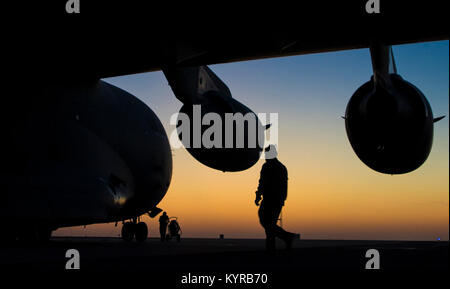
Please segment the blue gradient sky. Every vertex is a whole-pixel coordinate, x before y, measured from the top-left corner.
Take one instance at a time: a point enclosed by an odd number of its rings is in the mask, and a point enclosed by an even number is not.
[[[344,122],[341,118],[345,111],[348,100],[357,88],[370,79],[372,72],[369,49],[352,50],[215,65],[209,66],[229,87],[234,97],[256,112],[279,112],[279,135],[280,159],[288,166],[290,178],[290,194],[285,209],[286,225],[288,229],[302,233],[307,238],[372,239],[416,239],[429,240],[438,237],[448,240],[449,148],[449,117],[436,124],[433,149],[427,162],[415,172],[402,176],[387,176],[374,172],[361,163],[352,150],[346,136]],[[235,237],[263,237],[263,232],[258,223],[255,207],[252,203],[262,161],[243,173],[224,174],[202,166],[183,149],[174,151],[174,171],[172,183],[167,195],[160,205],[169,212],[175,212],[180,217],[186,235],[194,237],[216,237],[220,233]],[[394,46],[394,53],[399,74],[406,80],[417,86],[427,97],[433,110],[434,116],[449,115],[449,41]],[[181,104],[174,96],[162,72],[153,72],[105,79],[106,81],[131,93],[146,103],[158,116],[169,134],[174,129],[169,124],[170,116],[179,110]],[[109,225],[94,225],[84,229],[79,228],[61,229],[58,234],[105,235],[117,235],[120,229]],[[157,220],[145,219],[150,226],[150,235],[157,236]],[[211,214],[216,214],[216,222],[206,221],[211,219]],[[205,185],[205,179],[212,181]]]

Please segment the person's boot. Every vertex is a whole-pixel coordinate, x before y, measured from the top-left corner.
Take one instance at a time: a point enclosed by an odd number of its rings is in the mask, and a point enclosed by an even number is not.
[[[275,238],[267,238],[266,241],[266,251],[265,251],[267,255],[274,255],[276,251],[276,247]]]
[[[284,242],[285,240],[286,246],[286,250],[289,251],[292,249],[292,245],[293,241],[295,238],[295,234],[293,233],[289,233],[285,239]]]

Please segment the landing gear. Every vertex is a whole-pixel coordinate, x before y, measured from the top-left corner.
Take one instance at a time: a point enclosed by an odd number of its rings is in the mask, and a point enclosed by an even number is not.
[[[148,229],[146,223],[142,222],[139,222],[136,226],[136,230],[135,235],[136,239],[138,242],[142,242],[146,240],[148,235]]]
[[[127,222],[123,224],[122,229],[122,239],[125,241],[129,242],[133,240],[135,232],[135,223],[129,222]]]
[[[148,236],[148,228],[145,222],[138,222],[137,224],[137,219],[135,219],[131,222],[127,222],[123,224],[122,229],[122,239],[125,241],[129,242],[136,238],[136,241],[141,242],[147,240]]]

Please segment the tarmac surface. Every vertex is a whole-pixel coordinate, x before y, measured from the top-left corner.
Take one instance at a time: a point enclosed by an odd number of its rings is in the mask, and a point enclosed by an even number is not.
[[[376,249],[380,256],[379,263],[380,271],[413,271],[448,272],[448,241],[425,242],[415,241],[357,241],[335,240],[295,240],[291,251],[285,251],[280,241],[277,245],[279,250],[273,255],[266,254],[264,250],[264,239],[199,239],[187,238],[178,243],[174,240],[164,243],[157,239],[149,239],[143,243],[131,242],[127,243],[118,238],[76,238],[54,237],[50,242],[42,244],[17,243],[2,245],[0,249],[0,272],[17,271],[32,272],[76,271],[66,269],[66,264],[73,256],[66,257],[67,250],[76,249],[79,253],[79,272],[143,272],[154,279],[169,280],[177,287],[184,287],[182,281],[192,282],[196,276],[216,276],[215,285],[189,284],[195,287],[227,287],[225,283],[228,274],[266,274],[270,284],[275,284],[281,279],[285,281],[287,277],[294,278],[303,272],[341,272],[366,271],[366,264],[371,258],[366,257],[367,250]],[[253,283],[258,276],[252,275]],[[240,281],[249,281],[246,276]]]

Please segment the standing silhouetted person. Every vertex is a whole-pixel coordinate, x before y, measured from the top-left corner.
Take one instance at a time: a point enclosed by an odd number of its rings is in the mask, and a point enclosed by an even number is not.
[[[266,160],[261,170],[258,189],[256,192],[255,204],[258,206],[262,197],[262,201],[258,213],[261,224],[265,230],[266,236],[266,250],[270,252],[275,251],[275,236],[285,241],[287,249],[290,249],[294,238],[295,234],[286,231],[277,225],[278,219],[287,196],[287,184],[288,176],[286,167],[277,159],[277,153],[275,145],[270,145],[266,150],[265,156]]]
[[[163,212],[159,219],[160,227],[161,242],[165,241],[166,237],[166,234],[167,226],[169,222],[169,218],[166,212]]]

